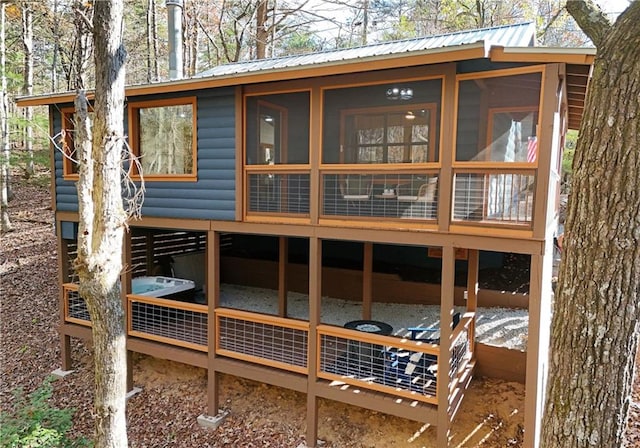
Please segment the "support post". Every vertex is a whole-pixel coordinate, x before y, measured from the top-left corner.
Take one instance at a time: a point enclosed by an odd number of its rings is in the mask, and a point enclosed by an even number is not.
[[[287,308],[288,280],[287,272],[288,262],[288,237],[284,236],[279,236],[279,252],[278,275],[278,312],[280,317],[287,317]]]
[[[215,310],[219,303],[219,275],[220,269],[219,262],[220,240],[219,233],[212,230],[207,232],[206,285],[206,298],[208,306],[208,351],[207,394],[208,406],[207,411],[209,416],[217,416],[219,412],[219,377],[215,370],[215,355],[216,339],[215,316]]]
[[[315,447],[318,439],[318,400],[316,391],[318,350],[317,335],[317,327],[320,323],[321,308],[322,280],[321,276],[322,264],[322,240],[316,237],[309,238],[309,310],[308,363],[307,410],[307,429],[306,434],[307,444],[308,448]]]
[[[468,312],[477,312],[478,281],[479,265],[479,251],[476,249],[468,249],[468,258],[467,293],[467,299],[466,308]],[[475,359],[475,317],[469,325],[469,344],[472,360]]]
[[[125,232],[124,231],[123,240],[122,263],[123,269],[120,277],[121,285],[121,298],[124,311],[126,325],[125,326],[125,336],[128,340],[128,333],[129,323],[131,320],[131,316],[129,315],[127,294],[131,293],[131,280],[132,276],[131,271],[131,239],[130,230]],[[126,382],[126,386],[127,392],[132,392],[134,388],[133,373],[133,359],[132,352],[127,349],[126,360],[126,373],[127,377]]]
[[[372,317],[372,281],[373,259],[373,243],[365,241],[363,249],[363,283],[362,287],[363,295],[363,310],[362,318],[369,321]]]
[[[438,399],[437,422],[437,443],[438,447],[448,447],[450,418],[449,409],[449,379],[451,348],[452,322],[454,310],[455,262],[455,249],[451,246],[444,246],[442,253],[442,269],[440,323],[440,344],[439,348],[437,388]]]
[[[61,285],[69,281],[69,274],[68,270],[69,264],[68,251],[68,247],[66,243],[62,238],[61,224],[60,220],[56,220],[56,233],[58,257],[58,284]],[[61,350],[61,370],[68,371],[73,368],[71,353],[71,337],[61,332],[60,334]],[[65,320],[65,300],[63,288],[60,288],[59,303],[59,321],[61,328],[64,324]]]

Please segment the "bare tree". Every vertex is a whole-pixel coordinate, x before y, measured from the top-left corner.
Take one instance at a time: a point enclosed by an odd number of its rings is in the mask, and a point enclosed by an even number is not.
[[[155,0],[148,0],[147,3],[147,76],[147,82],[150,82],[159,80],[158,55],[158,40],[157,31],[156,8],[156,4]]]
[[[640,1],[633,1],[613,25],[592,0],[567,2],[567,8],[598,49],[574,159],[572,184],[565,227],[565,236],[552,324],[548,387],[542,429],[542,446],[550,448],[569,447],[621,447],[630,402],[635,360],[638,343],[640,307],[640,138]]]
[[[8,116],[8,96],[6,76],[6,69],[5,14],[6,2],[1,0],[0,5],[0,73],[1,80],[0,105],[0,127],[2,150],[2,160],[0,178],[1,199],[0,208],[0,231],[7,232],[12,229],[8,211],[9,189],[9,173],[10,167],[9,162],[10,150]]]
[[[121,186],[121,168],[124,143],[123,125],[125,70],[125,53],[122,41],[123,30],[123,0],[103,0],[95,3],[92,23],[96,80],[93,124],[89,123],[87,99],[82,88],[78,89],[75,104],[77,117],[76,136],[80,158],[78,183],[79,221],[78,251],[75,266],[79,279],[79,292],[86,302],[91,318],[95,365],[95,395],[94,399],[95,433],[94,443],[95,447],[126,448],[127,444],[125,409],[126,405],[126,335],[119,280],[122,268],[122,247],[127,218],[123,205]],[[85,20],[84,11],[77,8],[81,20]]]
[[[33,12],[29,3],[25,1],[21,3],[22,11],[22,41],[24,49],[23,93],[29,96],[33,94],[33,20]],[[32,125],[33,115],[33,107],[24,107],[25,126],[24,133],[24,142],[23,146],[28,155],[28,159],[26,169],[26,176],[31,177],[34,173],[33,146],[33,129]]]

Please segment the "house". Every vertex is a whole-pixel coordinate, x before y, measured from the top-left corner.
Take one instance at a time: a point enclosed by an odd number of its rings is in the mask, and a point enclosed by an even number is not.
[[[318,398],[334,400],[437,426],[438,446],[446,446],[448,431],[474,373],[513,377],[526,383],[525,446],[538,446],[549,333],[553,236],[557,214],[562,144],[566,130],[579,128],[595,50],[534,47],[535,30],[532,24],[519,24],[276,59],[242,62],[216,67],[194,78],[127,87],[125,125],[132,151],[141,158],[141,167],[132,167],[134,180],[144,173],[146,190],[141,219],[132,223],[125,242],[126,271],[122,275],[122,294],[127,320],[128,350],[208,369],[208,416],[219,415],[219,374],[231,374],[306,393],[309,442],[318,439]],[[59,249],[62,368],[71,369],[71,338],[91,338],[91,324],[70,263],[76,252],[78,209],[76,189],[77,167],[58,150],[51,149],[55,175],[52,186]],[[506,305],[515,299],[529,311],[527,353],[508,350],[495,354],[475,341],[475,317],[478,304]],[[485,265],[503,265],[504,254],[522,254],[528,262],[528,294],[506,294],[478,289],[479,270]],[[73,92],[20,98],[19,105],[49,105],[51,132],[67,151],[73,151]],[[395,330],[374,309],[377,301],[440,305],[439,338],[434,338],[418,318]],[[267,312],[220,299],[226,284],[266,288],[274,293],[264,298],[273,311]],[[358,305],[359,319],[338,323],[323,319],[323,296],[342,297]],[[303,316],[293,314],[287,298],[293,291],[309,295]],[[466,308],[456,315],[454,305]]]

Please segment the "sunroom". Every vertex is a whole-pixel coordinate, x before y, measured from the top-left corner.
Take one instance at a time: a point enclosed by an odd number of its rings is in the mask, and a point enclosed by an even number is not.
[[[456,80],[455,121],[446,123],[452,113],[444,108],[443,73],[416,80],[421,72],[438,70],[414,70],[408,73],[386,72],[377,76],[382,80],[354,85],[330,85],[326,82],[320,85],[321,115],[311,115],[311,90],[274,92],[245,94],[244,172],[246,188],[245,215],[247,220],[284,218],[309,221],[315,213],[321,222],[372,221],[381,226],[405,226],[436,229],[443,217],[452,224],[532,230],[538,154],[538,138],[543,66],[487,71],[458,75]],[[321,142],[319,154],[312,152],[312,132],[319,130]],[[312,200],[312,180],[316,165],[318,201]],[[454,149],[443,144],[443,132],[452,133],[446,141],[454,141]],[[451,179],[453,189],[441,187],[447,179]],[[443,201],[451,205],[441,209],[438,204]],[[440,215],[449,209],[450,217]]]

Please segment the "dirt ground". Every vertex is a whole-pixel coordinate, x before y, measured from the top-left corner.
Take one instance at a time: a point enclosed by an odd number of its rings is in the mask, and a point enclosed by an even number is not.
[[[134,447],[296,447],[305,443],[306,398],[303,394],[229,376],[221,377],[221,402],[230,415],[216,431],[200,428],[195,419],[206,411],[206,370],[140,355],[134,355],[134,383],[143,391],[129,400],[127,409],[129,445]],[[0,400],[3,411],[11,406],[13,389],[21,386],[27,392],[36,388],[49,373],[60,366],[59,339],[56,328],[59,321],[56,248],[50,199],[46,188],[18,185],[10,209],[14,231],[2,236],[0,324],[1,344],[0,358],[1,372]],[[475,378],[464,400],[452,429],[450,445],[456,447],[522,447],[524,385],[482,378]],[[435,429],[418,423],[330,401],[320,401],[319,436],[325,447],[435,447]],[[91,350],[87,343],[74,339],[72,349],[75,372],[64,379],[55,382],[54,405],[75,408],[73,434],[90,437],[92,432],[91,408],[93,381],[93,362]],[[629,446],[640,446],[640,394],[636,386],[630,418]]]

